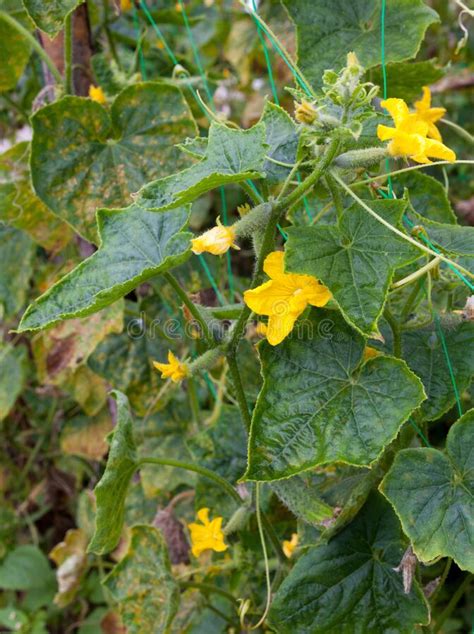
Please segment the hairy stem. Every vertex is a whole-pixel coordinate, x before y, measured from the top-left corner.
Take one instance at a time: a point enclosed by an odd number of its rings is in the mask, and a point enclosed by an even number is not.
[[[175,291],[178,296],[199,325],[207,342],[210,347],[214,347],[215,345],[214,339],[210,330],[198,307],[192,302],[175,277],[170,273],[165,273],[164,276],[167,281]]]
[[[452,597],[444,611],[441,614],[435,623],[433,630],[433,634],[437,634],[441,629],[443,625],[454,609],[464,594],[465,591],[472,581],[474,575],[470,573],[466,575],[465,579],[463,581],[452,596]]]
[[[250,430],[251,422],[251,417],[242,382],[240,373],[236,359],[235,352],[227,354],[227,359],[230,373],[233,382],[240,411],[248,432]]]

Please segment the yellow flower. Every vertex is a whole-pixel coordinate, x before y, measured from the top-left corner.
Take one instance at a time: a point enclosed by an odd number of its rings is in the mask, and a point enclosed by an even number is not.
[[[89,90],[89,96],[92,100],[97,102],[101,104],[106,104],[107,100],[102,88],[92,85],[90,85]]]
[[[161,372],[161,378],[166,379],[171,378],[173,382],[179,382],[189,375],[189,368],[187,364],[181,361],[170,351],[168,351],[168,363],[153,362],[154,367]]]
[[[394,128],[383,125],[378,125],[377,132],[378,138],[383,141],[390,140],[388,151],[393,156],[410,158],[419,163],[430,163],[429,157],[449,161],[453,161],[457,158],[454,152],[437,140],[426,138],[428,133],[428,124],[418,117],[417,113],[410,113],[407,104],[401,99],[391,98],[381,102],[381,106],[387,109],[396,124]]]
[[[303,100],[301,104],[299,103],[296,104],[295,113],[295,119],[300,123],[312,124],[317,117],[317,112],[313,105],[305,100]]]
[[[242,217],[246,215],[251,211],[251,207],[249,203],[245,203],[237,206],[237,210],[239,214],[240,217]]]
[[[428,127],[427,136],[438,141],[442,140],[441,135],[438,129],[434,124],[437,121],[443,117],[446,112],[445,108],[438,107],[434,108],[431,108],[431,93],[429,87],[425,86],[423,89],[423,96],[421,100],[415,102],[414,107],[415,105],[416,114],[419,119],[427,123]]]
[[[125,12],[131,10],[132,6],[132,0],[120,0],[120,5],[121,11]]]
[[[244,302],[257,314],[269,316],[267,328],[267,340],[272,345],[277,345],[290,333],[297,319],[306,308],[308,304],[321,307],[325,305],[331,297],[330,291],[315,278],[309,275],[291,274],[284,273],[284,253],[279,250],[268,255],[264,263],[264,270],[271,280],[253,289],[244,292]]]
[[[265,337],[267,334],[267,326],[266,324],[262,322],[258,322],[258,323],[255,330],[256,334],[262,337]]]
[[[299,539],[297,533],[293,533],[290,540],[284,540],[283,543],[282,547],[283,551],[287,558],[291,558],[292,555],[298,544]]]
[[[209,508],[202,508],[197,512],[197,517],[201,524],[196,523],[192,523],[188,525],[190,532],[192,547],[192,554],[197,558],[204,550],[213,550],[217,552],[224,552],[228,547],[224,542],[224,535],[222,529],[223,517],[217,517],[209,521]]]
[[[198,255],[204,252],[208,252],[214,255],[221,255],[228,251],[229,248],[233,248],[239,250],[239,248],[235,243],[235,229],[231,226],[227,227],[222,225],[219,218],[217,218],[217,225],[200,236],[191,240],[193,253]]]

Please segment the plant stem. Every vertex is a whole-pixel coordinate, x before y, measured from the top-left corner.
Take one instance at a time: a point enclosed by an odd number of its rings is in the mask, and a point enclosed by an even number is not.
[[[437,161],[427,164],[420,164],[397,170],[391,172],[387,172],[376,176],[352,183],[351,186],[352,187],[360,186],[366,184],[376,181],[381,180],[388,178],[388,177],[415,170],[441,165],[468,164],[474,164],[474,160],[466,160],[460,159],[452,162],[448,161]]]
[[[257,481],[255,492],[256,496],[255,500],[256,504],[256,511],[257,525],[261,543],[265,567],[266,591],[267,592],[265,608],[263,614],[257,623],[249,628],[253,630],[259,628],[264,623],[271,605],[271,585],[270,574],[266,544],[262,525],[260,505],[260,488],[261,484]]]
[[[437,257],[451,266],[453,266],[469,277],[474,278],[474,274],[469,271],[457,263],[449,259],[439,252],[436,252],[401,231],[380,216],[352,191],[344,181],[339,178],[339,176],[333,173],[334,178],[348,194],[358,202],[360,206],[379,222],[385,226],[391,231],[406,241],[412,244],[421,250],[435,257]]]
[[[400,324],[404,324],[414,304],[423,285],[423,280],[419,279],[417,283],[412,290],[403,307],[400,313]]]
[[[343,212],[343,208],[340,193],[337,188],[334,180],[332,176],[328,173],[325,180],[335,207],[338,220],[340,220]]]
[[[438,584],[434,592],[430,598],[430,606],[432,612],[434,607],[434,606],[441,590],[448,576],[452,563],[452,558],[448,558]]]
[[[400,327],[398,323],[391,312],[388,307],[385,307],[383,314],[391,329],[393,334],[393,353],[395,357],[400,358],[402,350],[401,349],[401,338]]]
[[[199,426],[199,422],[200,418],[199,413],[199,404],[196,387],[196,382],[194,378],[190,377],[187,380],[187,384],[189,400],[193,420],[195,424]]]
[[[453,595],[447,606],[438,619],[434,625],[433,634],[437,634],[441,629],[444,623],[451,614],[454,609],[472,580],[473,574],[469,573],[457,589]]]
[[[467,131],[463,128],[457,124],[442,117],[441,122],[446,125],[453,129],[457,134],[472,145],[474,145],[474,137]]]
[[[252,187],[247,181],[243,181],[239,183],[246,193],[255,205],[260,205],[263,201],[263,200],[259,194]]]
[[[247,430],[248,431],[250,430],[251,422],[251,417],[242,382],[240,373],[236,359],[236,352],[232,351],[227,355],[227,359],[230,373],[234,384],[237,400],[241,414]]]
[[[215,345],[214,339],[208,325],[197,307],[190,299],[187,294],[180,285],[177,279],[170,273],[165,273],[164,276],[167,281],[173,288],[191,314],[198,323],[207,342],[210,347],[214,347]]]
[[[237,492],[228,481],[213,471],[201,466],[171,459],[151,457],[147,457],[140,459],[137,463],[137,468],[139,468],[145,464],[152,464],[164,466],[170,466],[180,468],[189,471],[197,473],[213,481],[233,499],[238,505],[242,504],[242,499]]]
[[[223,597],[227,599],[231,602],[237,606],[238,604],[237,599],[231,594],[222,589],[217,586],[210,584],[191,581],[184,582],[179,582],[180,587],[184,589],[190,588],[194,588],[200,590],[205,594],[207,593],[218,594]]]
[[[392,284],[392,289],[396,289],[411,283],[421,277],[430,270],[438,265],[441,261],[439,257],[436,257],[431,260],[425,265],[419,269],[402,279]]]
[[[73,79],[73,34],[72,13],[69,13],[66,18],[64,25],[64,82],[65,94],[69,95],[74,94]]]
[[[10,15],[4,11],[0,11],[0,18],[6,22],[26,39],[35,52],[38,54],[48,67],[52,74],[58,84],[62,84],[63,82],[61,75],[50,57],[31,33],[21,24]]]

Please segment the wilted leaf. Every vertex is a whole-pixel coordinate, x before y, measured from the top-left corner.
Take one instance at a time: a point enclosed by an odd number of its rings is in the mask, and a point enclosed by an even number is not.
[[[87,535],[80,529],[71,529],[67,531],[64,541],[57,543],[48,556],[57,564],[56,575],[58,586],[58,591],[53,601],[62,608],[70,603],[78,591],[82,577],[87,565],[87,556],[86,552],[87,542]]]
[[[13,346],[10,344],[0,342],[0,374],[1,378],[0,385],[0,422],[6,417],[15,403],[16,399],[21,393],[23,389],[26,377],[27,363],[27,352],[25,346]]]
[[[160,533],[156,528],[146,525],[137,525],[132,528],[130,548],[126,556],[104,580],[104,584],[118,604],[120,613],[129,634],[165,634],[177,611],[179,602],[179,586],[172,576],[166,546]]]
[[[270,622],[280,634],[379,634],[386,631],[395,634],[413,634],[416,624],[427,624],[429,620],[429,609],[416,580],[408,595],[404,591],[402,575],[394,570],[402,558],[406,543],[397,518],[383,498],[374,494],[353,522],[327,544],[310,549],[298,561],[279,589],[274,599],[270,614]]]
[[[108,446],[106,438],[113,428],[110,414],[106,408],[94,417],[79,415],[72,418],[66,421],[61,431],[60,438],[60,445],[61,449],[65,454],[81,456],[87,460],[101,460],[108,451]]]
[[[0,272],[0,314],[4,317],[12,316],[22,308],[25,302],[29,282],[32,272],[32,260],[34,252],[34,246],[30,238],[20,230],[0,224],[0,259],[1,263]]]
[[[249,465],[245,478],[253,480],[275,480],[288,477],[321,464],[338,461],[359,466],[368,465],[375,461],[386,445],[394,439],[403,423],[409,415],[425,398],[421,382],[401,360],[381,356],[362,363],[364,339],[350,328],[335,311],[317,310],[305,323],[305,332],[289,338],[275,348],[264,342],[260,347],[264,384],[254,411],[249,444]]]
[[[125,499],[131,479],[137,467],[137,460],[135,444],[133,436],[133,425],[127,398],[121,393],[117,391],[112,393],[117,401],[117,423],[110,440],[109,456],[104,474],[94,490],[96,498],[97,507],[95,533],[89,545],[88,550],[97,554],[103,554],[111,551],[117,546],[122,532],[125,509]]]
[[[452,557],[461,569],[474,572],[474,409],[470,410],[451,427],[448,433],[445,452],[430,448],[405,449],[397,453],[393,465],[381,484],[381,490],[393,506],[400,519],[405,532],[412,542],[413,550],[421,561],[428,562],[439,557]]]
[[[219,186],[265,176],[264,165],[267,146],[265,140],[265,125],[260,123],[247,130],[236,130],[213,122],[210,128],[205,157],[199,162],[181,172],[150,183],[140,191],[136,201],[139,206],[149,209],[160,210],[176,207],[192,201],[200,195]]]
[[[33,340],[32,346],[38,373],[38,377],[41,383],[59,385],[71,378],[73,373],[83,364],[85,364],[89,356],[103,339],[110,333],[120,333],[123,328],[123,301],[118,301],[89,317],[61,322],[51,329],[37,335]]]
[[[368,336],[377,329],[377,322],[382,312],[395,269],[418,258],[421,252],[415,247],[396,235],[370,215],[356,203],[345,209],[337,226],[292,227],[287,230],[288,240],[285,252],[286,269],[290,272],[308,274],[318,278],[328,287],[349,323]],[[368,201],[373,210],[394,225],[398,225],[406,205],[406,201],[390,200]]]
[[[33,184],[38,195],[52,210],[85,238],[96,242],[97,236],[95,212],[98,207],[121,207],[130,203],[130,195],[150,180],[184,168],[189,164],[189,158],[173,146],[185,137],[196,133],[196,128],[187,104],[178,88],[164,83],[147,82],[134,85],[121,92],[112,104],[110,112],[96,102],[77,97],[66,97],[37,111],[32,118],[34,132],[31,155],[31,167]]]
[[[56,323],[60,320],[81,317],[94,313],[124,296],[144,281],[184,261],[190,253],[190,233],[183,230],[187,226],[188,210],[184,208],[161,214],[145,211],[134,206],[121,210],[99,210],[98,215],[99,232],[101,237],[101,246],[93,255],[81,263],[40,297],[26,310],[18,330],[37,330]]]
[[[69,226],[52,213],[33,191],[31,184],[29,166],[29,157],[30,147],[28,142],[21,142],[11,148],[0,156],[0,220],[29,234],[31,238],[46,249],[54,251],[60,250],[71,238],[72,232]]]
[[[47,33],[50,37],[54,37],[63,28],[63,24],[68,14],[72,12],[76,7],[85,0],[46,0],[23,0],[23,4],[31,18],[39,29]]]
[[[105,403],[107,399],[108,387],[107,383],[103,378],[96,374],[86,365],[81,365],[67,383],[62,387],[70,392],[75,401],[80,405],[82,410],[89,416],[93,416],[98,413]]]
[[[354,51],[363,66],[367,69],[380,64],[381,56],[381,21],[380,10],[381,4],[379,0],[334,0],[329,3],[325,0],[283,0],[286,7],[297,28],[298,56],[299,65],[309,80],[316,86],[322,84],[322,73],[328,69],[340,70],[346,63],[346,54]],[[438,14],[421,0],[390,0],[387,4],[385,20],[385,48],[386,62],[397,62],[413,58],[417,53],[427,28],[439,20]]]

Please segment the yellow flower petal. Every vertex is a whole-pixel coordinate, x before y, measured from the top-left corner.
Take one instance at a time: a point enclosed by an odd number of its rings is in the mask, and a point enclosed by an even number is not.
[[[269,318],[267,328],[267,340],[271,345],[276,346],[284,340],[292,330],[296,321],[298,318],[300,313],[289,312],[284,315],[271,315]]]
[[[201,523],[190,523],[188,526],[190,533],[193,555],[197,557],[206,550],[213,550],[217,552],[224,552],[228,547],[224,541],[224,536],[222,528],[223,517],[217,517],[209,521],[209,508],[203,508],[198,511],[197,516]]]
[[[95,85],[90,85],[89,90],[89,97],[94,101],[101,104],[106,104],[107,100],[105,95],[101,87],[93,86]]]
[[[403,99],[394,98],[391,98],[381,101],[380,105],[388,111],[394,121],[396,126],[399,126],[403,121],[409,114],[408,106]]]
[[[204,252],[208,252],[214,255],[221,255],[227,252],[231,247],[238,250],[240,248],[235,243],[235,229],[231,226],[227,227],[222,225],[219,219],[217,219],[217,225],[200,236],[191,240],[193,253],[198,255]]]
[[[436,140],[430,139],[426,139],[426,143],[425,154],[430,157],[448,161],[453,162],[456,160],[456,156],[455,152],[446,146],[442,143]]]
[[[297,533],[293,533],[290,540],[284,540],[282,545],[282,549],[287,558],[291,558],[292,555],[298,544],[299,539]]]
[[[170,351],[168,353],[168,363],[153,362],[154,367],[161,372],[161,378],[166,379],[171,378],[173,382],[179,382],[189,375],[189,368],[186,363],[182,362]]]
[[[266,274],[272,279],[274,279],[284,274],[284,251],[276,251],[269,254],[265,259],[263,269]]]

